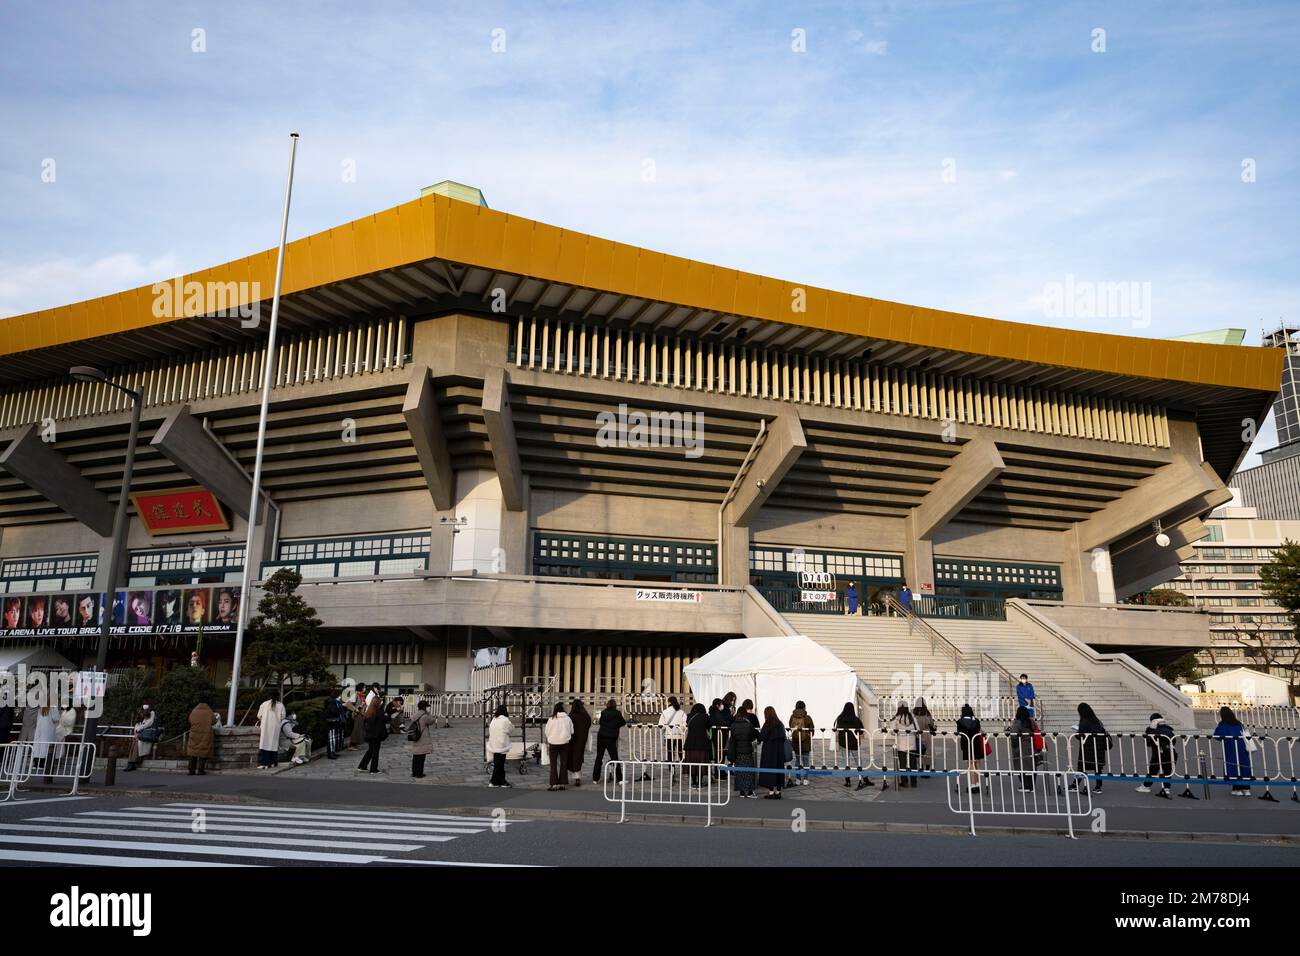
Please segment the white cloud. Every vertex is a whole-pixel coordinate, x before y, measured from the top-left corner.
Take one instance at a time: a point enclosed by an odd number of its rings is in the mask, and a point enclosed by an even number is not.
[[[140,286],[173,276],[180,272],[175,257],[168,255],[145,259],[133,253],[122,252],[87,262],[67,257],[0,268],[0,316],[17,315],[109,294]]]

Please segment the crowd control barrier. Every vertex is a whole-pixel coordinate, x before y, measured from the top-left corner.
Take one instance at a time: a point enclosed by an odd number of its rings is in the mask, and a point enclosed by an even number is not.
[[[726,779],[714,779],[715,765],[702,763],[679,763],[666,761],[621,760],[607,762],[604,767],[603,792],[606,801],[619,803],[621,807],[620,824],[626,821],[627,804],[650,804],[676,806],[702,806],[706,808],[706,827],[712,824],[712,809],[729,804],[731,787]]]
[[[1086,774],[1075,771],[1062,772],[1039,770],[1024,771],[971,769],[967,771],[954,771],[948,775],[947,797],[950,811],[969,816],[970,834],[976,836],[976,815],[991,815],[1017,817],[1064,817],[1069,837],[1076,840],[1072,819],[1076,816],[1087,817],[1092,814],[1091,794]]]
[[[0,802],[7,802],[15,799],[19,784],[27,782],[31,774],[33,759],[33,747],[29,742],[0,744],[0,786],[6,786],[7,792]]]

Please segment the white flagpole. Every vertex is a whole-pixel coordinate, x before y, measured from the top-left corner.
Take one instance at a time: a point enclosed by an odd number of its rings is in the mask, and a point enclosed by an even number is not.
[[[290,134],[291,146],[281,231],[276,267],[269,331],[265,356],[265,364],[257,443],[248,517],[248,532],[246,544],[231,679],[227,725],[234,726],[237,719],[237,701],[244,635],[250,608],[249,594],[255,565],[260,563],[253,560],[254,539],[256,530],[264,447],[267,425],[270,393],[275,369],[276,338],[282,278],[298,133],[294,132]]]

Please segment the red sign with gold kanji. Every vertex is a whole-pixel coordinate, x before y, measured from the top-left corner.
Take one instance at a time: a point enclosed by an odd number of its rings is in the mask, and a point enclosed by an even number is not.
[[[138,516],[150,535],[160,535],[228,530],[230,525],[218,501],[211,492],[201,487],[194,487],[130,495]]]

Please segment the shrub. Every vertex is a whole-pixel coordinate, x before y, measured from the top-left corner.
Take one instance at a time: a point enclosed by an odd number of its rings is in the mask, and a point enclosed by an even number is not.
[[[198,667],[181,666],[172,669],[164,675],[154,696],[154,705],[166,739],[188,731],[190,713],[198,703],[203,702],[214,705],[217,699],[217,689],[206,672]]]

